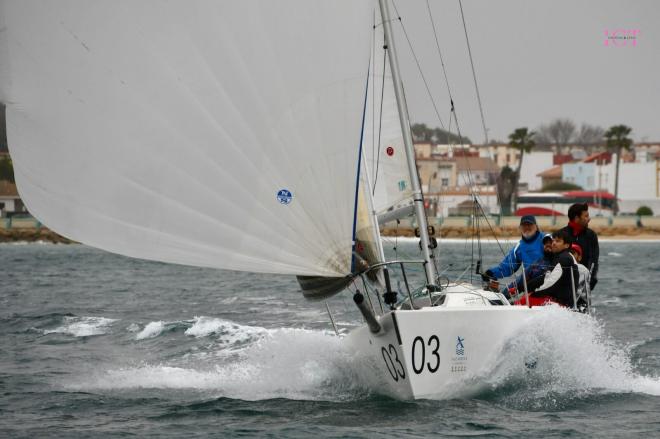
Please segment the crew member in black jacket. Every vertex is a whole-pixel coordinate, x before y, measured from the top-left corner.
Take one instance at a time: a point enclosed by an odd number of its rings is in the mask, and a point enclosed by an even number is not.
[[[538,297],[549,297],[561,305],[572,308],[574,302],[573,298],[578,286],[579,276],[578,268],[575,260],[569,251],[572,243],[571,235],[563,229],[553,233],[552,249],[554,254],[553,265],[550,271],[545,275],[543,284],[534,291],[532,295]]]
[[[561,230],[567,232],[572,238],[573,242],[579,244],[582,249],[582,264],[591,272],[590,290],[593,290],[598,281],[597,274],[599,266],[599,247],[597,234],[587,227],[590,220],[587,203],[577,203],[570,206],[568,212],[569,224]]]

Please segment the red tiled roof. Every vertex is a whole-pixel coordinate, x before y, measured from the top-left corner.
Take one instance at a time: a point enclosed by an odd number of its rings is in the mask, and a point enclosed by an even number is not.
[[[553,178],[561,178],[563,174],[562,173],[562,169],[561,165],[559,165],[548,169],[542,172],[537,174],[538,177]]]
[[[559,165],[573,161],[573,156],[570,154],[554,154],[553,157],[553,165]]]
[[[588,156],[584,159],[581,161],[585,163],[600,162],[603,164],[607,164],[611,163],[612,157],[612,153],[607,151],[603,151],[605,152],[600,152],[594,153]]]
[[[525,208],[520,208],[515,211],[514,215],[517,216],[533,215],[536,216],[564,216],[564,214],[560,212],[550,209],[542,207],[523,207]]]

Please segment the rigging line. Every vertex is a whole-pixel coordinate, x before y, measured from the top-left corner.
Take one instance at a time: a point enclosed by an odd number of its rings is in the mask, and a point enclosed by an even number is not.
[[[483,258],[482,248],[481,235],[481,219],[478,210],[482,208],[478,202],[477,202],[475,197],[474,201],[475,205],[475,215],[477,223],[477,258],[479,271],[481,271],[481,266]],[[476,275],[476,269],[475,272]]]
[[[396,232],[394,249],[395,255],[395,259],[398,259],[398,232],[400,221],[398,218],[396,221],[397,226],[396,227]]]
[[[422,71],[421,66],[412,46],[411,42],[394,1],[392,0],[393,5],[412,54],[416,62],[418,69],[426,87],[426,90],[432,103],[439,121],[443,129],[445,129],[444,125],[437,109],[437,106],[430,91],[428,84]],[[445,81],[448,87],[448,92],[450,96],[451,106],[449,124],[447,144],[452,151],[454,150],[453,145],[449,138],[451,134],[451,113],[453,112],[457,126],[459,141],[462,141],[462,135],[461,135],[453,100],[451,97],[451,92],[449,86],[443,59],[442,60],[441,52],[439,52],[445,75]],[[470,164],[469,159],[465,157],[467,173],[467,177],[466,182],[470,188],[474,188],[474,181]],[[469,191],[474,194],[473,190]],[[436,42],[437,40],[437,32],[436,35]]]
[[[483,110],[476,74],[471,51],[471,47],[469,41],[466,23],[465,19],[461,0],[458,0],[464,30],[468,51],[471,67],[473,79],[479,107],[482,124],[482,127],[484,131],[485,144],[488,145],[488,136]]]
[[[452,94],[450,84],[449,85],[447,70],[439,43],[438,35],[430,5],[429,0],[426,0],[427,8],[433,32],[437,50],[442,68],[448,94],[450,99],[451,105],[449,120],[449,127],[448,141],[451,133],[451,115],[453,112],[456,123],[459,138],[459,142],[463,142],[459,127]],[[471,171],[469,163],[469,159],[466,158],[466,163],[469,177],[471,175]],[[471,177],[468,182],[471,188],[473,184]],[[451,146],[451,141],[446,143]]]
[[[480,264],[483,260],[482,244],[481,239],[481,229],[479,226],[477,231],[479,235],[478,238],[478,260]],[[474,208],[476,209],[477,207],[480,211],[481,209],[481,205],[479,204]],[[479,203],[478,202],[475,196],[475,203]],[[478,221],[481,222],[480,218]]]
[[[494,229],[490,222],[486,216],[480,204],[480,208],[483,216],[493,235],[495,240],[503,255],[507,255],[503,248],[498,239]]]
[[[442,128],[446,129],[437,109],[437,105],[430,91],[428,84],[421,68],[421,65],[417,56],[412,46],[412,44],[399,13],[394,0],[392,0],[392,3],[400,23],[401,27],[418,69],[426,88],[426,90]],[[453,101],[449,87],[448,88],[448,92],[450,95],[451,108],[449,121],[450,125],[450,129],[448,131],[448,145],[452,152],[454,149],[449,139],[451,132],[451,115],[453,112],[457,126],[459,141],[462,141],[462,137],[460,131]],[[468,187],[471,188],[470,192],[474,195],[475,193],[473,189],[474,185],[469,159],[465,157],[466,162]],[[448,85],[448,79],[445,74],[445,80]],[[444,71],[444,60],[441,60]],[[499,194],[497,194],[499,200]]]
[[[470,266],[471,268],[474,263],[474,254],[475,236],[476,232],[475,228],[476,218],[475,212],[476,214],[476,206],[474,206],[474,201],[473,203],[472,210],[471,227],[472,231],[471,242],[471,259]],[[472,282],[472,271],[470,268],[470,282]]]
[[[374,159],[375,161],[375,141],[374,143],[375,135],[375,119],[373,116],[375,113],[375,107],[376,105],[374,95],[375,97],[375,65],[376,43],[376,11],[374,8],[374,17],[372,33],[372,49],[371,58],[373,62],[374,66],[371,70],[372,79],[370,84],[372,93],[371,92],[372,114],[372,135],[371,139],[372,145],[372,165],[371,169],[373,174],[375,166]]]
[[[465,23],[464,15],[461,4],[461,14],[463,22],[471,65],[480,112],[482,124],[484,130],[486,147],[488,147],[488,142],[487,131],[485,125],[485,119],[483,113],[483,108],[477,83],[475,71]],[[453,98],[444,61],[440,47],[437,31],[430,6],[429,0],[426,0],[427,8],[433,31],[437,49],[442,67],[448,94],[452,103],[453,104]],[[454,105],[450,111],[450,130],[451,132],[451,111],[455,111]],[[479,200],[478,195],[472,190],[472,194],[475,199]],[[499,194],[496,189],[496,197],[500,206]],[[481,208],[487,223],[490,224],[483,211],[483,208]],[[470,173],[469,160],[466,164],[468,165],[468,173]],[[479,241],[479,248],[481,248],[481,244]],[[481,256],[481,249],[480,251],[480,258]],[[493,236],[497,239],[496,235]]]
[[[382,127],[384,94],[385,84],[386,67],[388,51],[385,42],[383,42],[383,49],[384,53],[383,60],[382,76],[381,91],[380,104],[379,117],[378,140],[378,144],[377,151],[375,172],[373,185],[372,190],[372,195],[375,195],[375,190],[378,178],[379,165],[380,161],[381,141]]]
[[[430,91],[430,86],[429,88],[428,82],[422,71],[420,62],[412,46],[411,41],[403,24],[402,20],[395,3],[394,0],[392,0],[392,4],[394,8],[398,20],[400,24],[409,47],[416,64],[421,77],[425,86],[427,93],[431,99],[431,102],[435,112],[437,118],[443,130],[445,126],[439,113],[439,111]]]
[[[434,35],[437,50],[439,55],[442,68],[443,72],[448,93],[450,100],[453,100],[453,98],[449,84],[448,77],[445,66],[439,43],[436,27],[433,18],[430,6],[429,0],[426,0],[427,7]]]
[[[481,98],[476,75],[476,70],[474,66],[473,57],[471,51],[471,46],[469,40],[465,18],[465,16],[462,5],[462,0],[458,0],[460,11],[468,52],[476,95],[483,129],[486,148],[489,148],[488,129],[487,131]],[[502,206],[499,191],[496,184],[496,198],[500,206]],[[497,241],[497,238],[493,231],[493,235]],[[488,219],[484,216],[484,217],[489,225]],[[500,218],[501,216],[501,208],[500,210]]]
[[[446,129],[438,110],[437,105],[431,93],[430,88],[422,70],[419,60],[412,46],[412,44],[394,1],[395,0],[391,0],[399,21],[410,50],[415,61],[419,72],[425,85],[426,90],[434,109],[437,118],[443,130],[448,131],[448,139],[447,143],[452,151],[453,152],[452,142],[448,141],[451,134],[451,130]],[[471,187],[473,183],[471,176],[471,169],[469,165],[469,161],[466,157],[466,163],[468,171],[468,185]],[[458,125],[454,108],[454,104],[451,98],[450,125],[451,127],[451,112],[454,112],[454,117]],[[459,131],[459,141],[463,140]]]

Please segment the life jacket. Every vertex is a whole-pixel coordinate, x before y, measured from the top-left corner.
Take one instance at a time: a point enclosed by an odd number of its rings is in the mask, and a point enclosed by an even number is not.
[[[552,297],[543,295],[533,295],[535,296],[529,295],[529,301],[531,306],[544,306],[550,304],[555,304],[563,306]],[[518,306],[527,306],[526,295],[523,294],[520,298],[515,301],[513,305]]]

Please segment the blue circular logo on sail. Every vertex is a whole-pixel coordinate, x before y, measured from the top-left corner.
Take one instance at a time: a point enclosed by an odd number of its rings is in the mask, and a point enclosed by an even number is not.
[[[282,189],[278,191],[277,196],[277,200],[282,204],[287,205],[291,203],[293,196],[291,192],[286,189]]]

